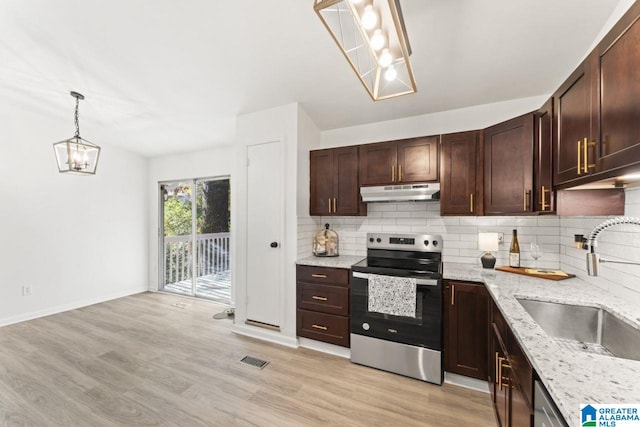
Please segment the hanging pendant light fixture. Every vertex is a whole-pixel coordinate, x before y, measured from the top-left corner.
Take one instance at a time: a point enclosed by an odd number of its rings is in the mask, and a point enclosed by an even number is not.
[[[91,175],[95,174],[100,154],[100,147],[80,137],[79,122],[79,101],[84,100],[84,96],[78,92],[70,91],[70,95],[76,99],[75,113],[74,117],[75,121],[76,133],[72,138],[53,144],[59,170],[60,173],[66,173],[82,175]]]
[[[350,64],[371,97],[375,101],[391,98],[416,92],[416,85],[409,60],[411,52],[399,0],[315,0],[314,9]]]

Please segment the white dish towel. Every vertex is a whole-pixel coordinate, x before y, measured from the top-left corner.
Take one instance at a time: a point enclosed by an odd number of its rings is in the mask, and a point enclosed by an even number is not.
[[[368,311],[399,316],[416,318],[416,302],[417,286],[416,279],[412,278],[385,276],[369,274],[368,279]]]

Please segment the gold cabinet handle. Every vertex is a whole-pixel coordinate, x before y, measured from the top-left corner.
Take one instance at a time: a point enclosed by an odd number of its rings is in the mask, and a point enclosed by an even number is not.
[[[577,175],[581,175],[582,172],[581,167],[581,147],[582,141],[578,140],[577,143]]]
[[[312,299],[322,301],[327,301],[328,299],[328,298],[320,296],[313,295],[312,298]]]
[[[453,283],[451,286],[451,305],[453,306],[455,303],[455,286]]]
[[[549,192],[550,194],[550,189],[546,189],[544,185],[541,188],[541,210],[544,211],[548,208],[550,208],[550,204],[547,204],[546,201],[546,193]]]
[[[473,213],[474,211],[474,196],[472,192],[470,195],[470,212]]]
[[[503,386],[509,386],[509,384],[507,383],[503,383],[503,377],[502,368],[506,368],[509,369],[512,367],[508,364],[502,363],[507,360],[507,359],[503,357],[498,357],[498,384],[499,390],[503,390]]]
[[[311,276],[315,278],[327,278],[327,275],[323,274],[312,274]]]
[[[495,384],[499,384],[499,361],[500,357],[499,356],[499,352],[496,351],[495,354],[495,376],[494,380]]]
[[[395,165],[392,165],[392,175],[391,173],[392,177],[391,178],[392,182],[395,182]]]
[[[328,201],[328,213],[332,213],[332,209],[331,198],[329,198]]]
[[[585,138],[584,141],[584,163],[583,167],[584,173],[589,173],[589,169],[594,167],[597,165],[593,164],[590,164],[588,160],[588,147],[592,147],[597,145],[598,144],[594,141],[589,142],[587,138]]]
[[[588,140],[585,136],[584,140],[583,151],[584,155],[583,156],[583,162],[584,162],[583,166],[583,170],[584,174],[589,172],[588,167]]]
[[[399,174],[398,182],[402,182],[402,165],[399,165],[398,168],[398,176]]]
[[[335,198],[333,198],[333,213],[336,213],[337,211],[337,199]]]
[[[315,324],[314,325],[313,323],[312,328],[326,331],[328,328],[324,326]]]

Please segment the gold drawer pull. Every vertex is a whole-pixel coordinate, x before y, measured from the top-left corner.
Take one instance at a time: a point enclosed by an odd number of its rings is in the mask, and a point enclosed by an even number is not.
[[[323,330],[325,331],[329,329],[327,327],[315,324],[314,325],[313,323],[312,328],[317,329]]]
[[[470,212],[473,213],[474,211],[474,196],[472,192],[470,195]]]
[[[398,173],[399,177],[398,178],[398,182],[402,182],[402,165],[399,165],[398,168]]]
[[[323,274],[312,274],[311,276],[315,278],[327,278],[327,275]]]
[[[548,208],[550,208],[550,204],[547,204],[546,201],[546,193],[549,192],[550,194],[550,190],[548,189],[543,185],[541,188],[541,210],[544,211]]]
[[[312,299],[322,301],[327,301],[328,299],[328,298],[320,296],[313,295],[312,298]]]

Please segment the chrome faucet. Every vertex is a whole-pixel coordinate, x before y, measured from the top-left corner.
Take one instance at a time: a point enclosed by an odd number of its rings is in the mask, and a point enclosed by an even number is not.
[[[598,276],[598,264],[607,262],[612,263],[636,265],[640,265],[640,263],[623,261],[618,261],[602,259],[599,255],[595,253],[595,248],[597,245],[597,239],[599,234],[606,229],[612,226],[622,224],[631,224],[640,226],[640,218],[623,216],[614,218],[604,221],[596,226],[591,232],[587,240],[587,243],[589,251],[586,258],[588,275],[593,276]]]

